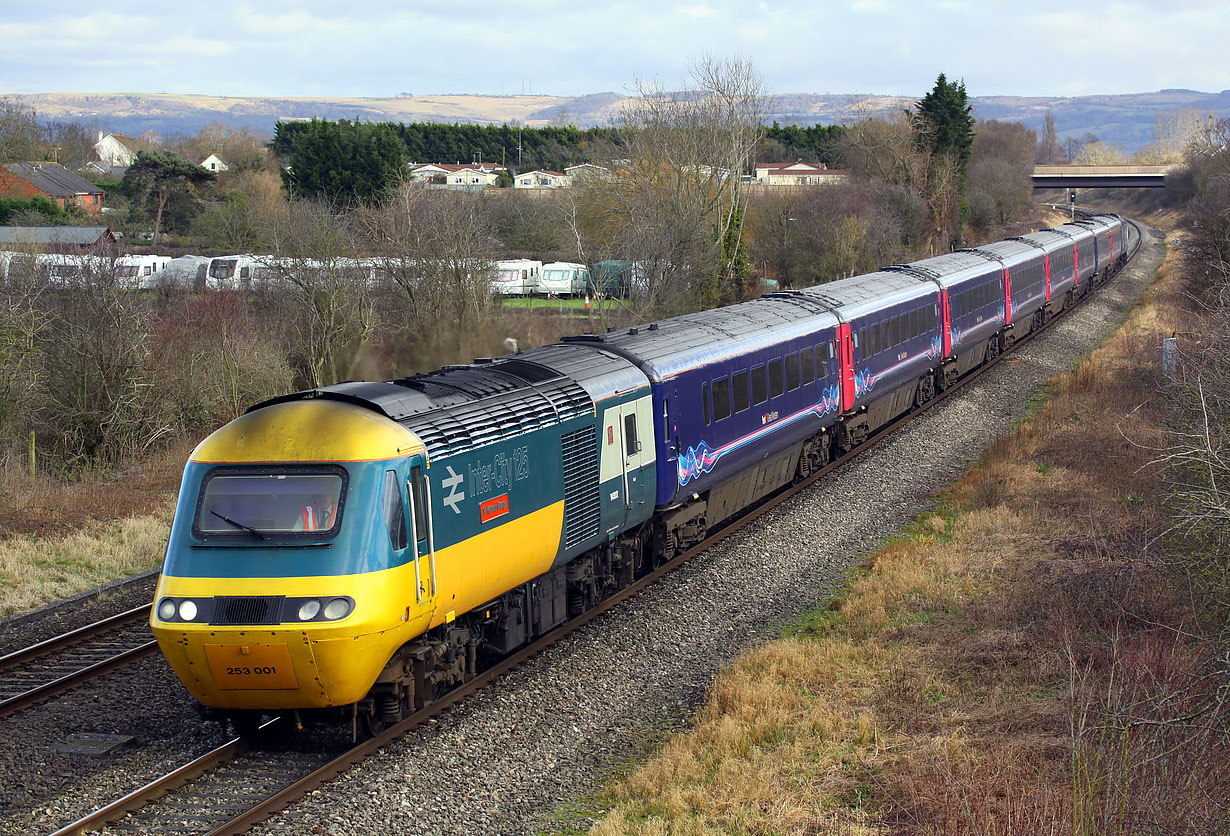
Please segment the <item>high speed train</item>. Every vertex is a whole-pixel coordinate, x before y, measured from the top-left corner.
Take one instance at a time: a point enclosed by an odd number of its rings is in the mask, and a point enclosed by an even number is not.
[[[1115,215],[1102,215],[1031,234],[801,290],[610,332],[566,338],[557,344],[387,382],[350,382],[298,392],[257,404],[200,443],[187,463],[151,618],[153,632],[176,674],[201,704],[227,714],[241,733],[251,733],[262,714],[325,712],[342,715],[372,734],[474,674],[484,658],[528,643],[705,537],[706,533],[773,491],[810,474],[899,416],[919,406],[1093,289],[1127,261],[1130,226]]]

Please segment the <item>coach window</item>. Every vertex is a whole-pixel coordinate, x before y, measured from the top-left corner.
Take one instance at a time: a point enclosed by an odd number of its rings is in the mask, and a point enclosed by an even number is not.
[[[800,354],[801,364],[802,383],[805,385],[811,383],[815,378],[815,351],[811,348],[807,348]]]
[[[873,353],[870,346],[869,329],[864,328],[857,332],[856,344],[860,349],[860,355],[863,359],[870,357]]]
[[[703,383],[701,396],[702,400],[704,416],[704,422],[706,426],[710,425],[712,423],[711,416],[711,412],[709,394],[709,383]]]
[[[769,386],[769,393],[770,397],[776,397],[781,395],[785,391],[782,359],[777,359],[769,362],[768,366]]]
[[[764,366],[757,366],[751,370],[751,378],[752,404],[760,404],[767,400],[766,372]]]
[[[748,372],[740,372],[733,375],[732,380],[732,393],[734,412],[738,413],[749,408],[750,404],[748,393]]]
[[[890,328],[889,323],[886,319],[879,324],[879,334],[878,347],[880,351],[886,350],[891,346],[890,339]]]
[[[896,346],[901,342],[900,337],[900,328],[899,317],[893,317],[890,321],[890,346]]]
[[[791,354],[784,357],[786,386],[788,391],[792,391],[800,387],[799,355]]]
[[[712,388],[713,400],[714,420],[719,421],[727,417],[731,414],[730,392],[730,380],[723,378],[713,382]]]

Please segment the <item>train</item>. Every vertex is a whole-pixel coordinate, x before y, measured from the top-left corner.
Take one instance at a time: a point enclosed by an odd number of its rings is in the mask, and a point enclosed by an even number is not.
[[[280,396],[258,404],[199,443],[186,465],[149,623],[164,656],[187,689],[210,713],[227,717],[240,734],[253,734],[266,714],[342,718],[362,734],[376,734],[475,674],[486,661],[533,641],[693,545],[766,495],[809,475],[949,387],[1091,291],[1127,262],[1129,225],[1117,215],[1098,215],[1050,229],[803,289],[771,293],[755,300],[632,327],[564,338],[556,344],[389,381],[346,382]]]

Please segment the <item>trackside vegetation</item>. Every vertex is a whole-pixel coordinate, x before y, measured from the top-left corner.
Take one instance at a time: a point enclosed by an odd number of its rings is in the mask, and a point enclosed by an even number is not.
[[[1225,586],[1213,594],[1201,547],[1177,529],[1164,454],[1176,413],[1161,393],[1177,391],[1159,377],[1160,338],[1192,327],[1197,318],[1185,312],[1188,288],[1173,252],[1154,286],[1113,337],[1073,371],[1053,381],[1048,400],[1014,432],[991,445],[977,465],[908,530],[869,558],[830,607],[803,615],[775,642],[744,655],[719,676],[690,731],[666,743],[650,760],[616,781],[594,806],[602,811],[590,834],[1022,834],[1225,833],[1230,817],[1230,722],[1223,699],[1230,682],[1226,658]]]

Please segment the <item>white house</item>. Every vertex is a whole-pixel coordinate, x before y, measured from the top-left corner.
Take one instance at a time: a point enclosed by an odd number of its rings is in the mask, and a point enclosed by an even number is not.
[[[441,176],[446,184],[457,186],[484,186],[493,185],[498,182],[500,172],[506,169],[502,166],[480,163],[472,163],[467,165],[459,164],[432,164],[410,165],[410,177],[416,181],[429,181]]]
[[[94,146],[101,162],[108,167],[127,167],[133,163],[136,153],[136,143],[132,138],[122,135],[108,134],[104,135],[100,130],[98,134],[98,140]]]
[[[568,185],[569,178],[564,174],[548,170],[536,170],[517,174],[514,179],[514,188],[562,188]]]
[[[829,170],[823,163],[814,164],[798,161],[791,163],[757,163],[756,168],[756,182],[764,185],[777,186],[806,186],[832,184],[848,179],[848,173],[844,171]]]
[[[449,173],[446,177],[446,183],[450,185],[479,186],[491,186],[498,182],[499,176],[497,170],[487,170],[477,167],[466,167]]]
[[[207,158],[200,163],[201,167],[215,173],[229,171],[229,166],[220,158],[215,154],[210,154]]]

